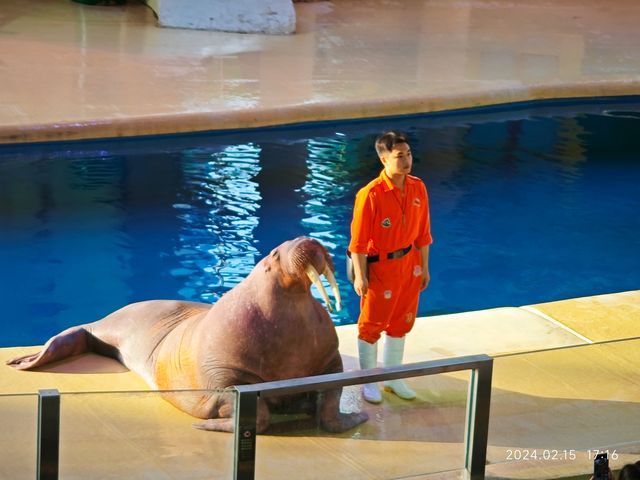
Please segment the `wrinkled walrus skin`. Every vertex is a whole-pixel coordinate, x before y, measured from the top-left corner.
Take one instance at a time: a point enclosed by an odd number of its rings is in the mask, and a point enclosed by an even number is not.
[[[12,359],[6,364],[18,369],[31,369],[75,355],[90,351],[113,357],[144,378],[152,388],[160,390],[204,390],[338,372],[343,371],[335,328],[325,308],[311,296],[310,289],[313,277],[323,273],[334,286],[333,263],[326,249],[316,240],[300,237],[282,244],[257,264],[247,278],[223,296],[213,305],[186,301],[154,300],[130,304],[95,322],[72,327],[51,338],[40,352]],[[232,396],[207,392],[197,395],[182,395],[165,392],[162,397],[190,415],[206,420],[194,426],[207,430],[234,431]],[[330,432],[343,432],[367,420],[366,412],[344,414],[338,409],[342,389],[334,389],[321,394],[318,414],[321,427]],[[261,398],[258,402],[258,431],[263,432],[269,425],[269,405]],[[339,308],[339,293],[336,286],[334,293]]]

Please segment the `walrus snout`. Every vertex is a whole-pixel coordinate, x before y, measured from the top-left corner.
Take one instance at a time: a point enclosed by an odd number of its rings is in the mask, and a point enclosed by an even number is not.
[[[286,267],[290,274],[300,277],[306,276],[319,291],[322,296],[328,310],[332,313],[333,309],[332,304],[320,278],[321,275],[324,275],[330,286],[335,299],[335,307],[336,311],[341,311],[341,298],[339,290],[334,274],[334,265],[331,256],[324,246],[317,240],[307,237],[299,237],[289,242],[287,250],[287,265]]]
[[[289,274],[301,276],[305,271],[307,266],[311,265],[319,272],[323,272],[327,266],[333,271],[333,262],[328,252],[322,244],[317,240],[307,237],[298,237],[283,244],[286,261],[286,268]]]

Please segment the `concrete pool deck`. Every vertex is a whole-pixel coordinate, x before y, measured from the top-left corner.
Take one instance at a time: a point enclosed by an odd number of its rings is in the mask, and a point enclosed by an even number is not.
[[[640,94],[640,31],[637,27],[640,5],[636,0],[536,1],[478,0],[437,0],[404,2],[345,0],[333,2],[297,3],[297,34],[286,37],[158,28],[151,9],[135,1],[121,7],[88,6],[64,0],[4,0],[0,14],[0,144],[8,143],[112,137],[250,127],[308,121],[394,115],[540,99]]]
[[[495,355],[487,478],[561,478],[588,473],[591,464],[589,449],[606,446],[617,449],[618,458],[610,462],[616,469],[640,456],[637,408],[640,397],[640,290],[554,302],[519,308],[502,308],[419,319],[407,342],[407,362],[482,353]],[[68,395],[62,399],[62,440],[61,463],[64,478],[140,478],[152,471],[154,478],[229,478],[233,448],[231,435],[199,431],[192,428],[193,419],[154,395],[126,394],[148,389],[143,380],[114,361],[93,355],[82,355],[37,372],[19,372],[5,366],[0,374],[0,391],[9,396],[0,397],[0,422],[6,426],[0,440],[3,456],[0,478],[23,478],[34,469],[36,398],[10,396],[36,392],[42,388],[56,388],[63,392],[119,392],[105,395]],[[362,405],[356,389],[345,390],[345,395],[369,411],[370,421],[348,434],[329,436],[309,430],[269,434],[258,438],[258,478],[282,478],[285,471],[296,470],[296,478],[413,478],[458,478],[462,457],[462,438],[467,375],[460,373],[411,380],[419,395],[415,402],[403,402],[385,393],[385,401],[381,406]],[[356,326],[337,327],[344,363],[347,370],[357,368]],[[575,458],[513,459],[513,452],[537,450],[539,456],[552,450],[575,453]],[[33,350],[38,347],[0,349],[0,361]],[[593,338],[601,342],[635,337],[620,343],[590,344]],[[424,472],[449,472],[428,476]]]

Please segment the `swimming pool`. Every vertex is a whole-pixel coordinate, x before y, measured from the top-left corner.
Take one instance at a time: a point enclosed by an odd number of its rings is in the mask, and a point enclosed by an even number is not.
[[[346,309],[333,317],[336,323],[351,323],[357,320],[358,300],[347,282],[343,266],[353,199],[356,191],[381,169],[371,144],[379,132],[392,127],[409,133],[415,157],[414,173],[423,179],[429,188],[434,242],[431,252],[431,286],[422,296],[419,314],[427,315],[533,303],[640,288],[640,113],[640,103],[602,103],[564,105],[532,104],[506,109],[484,109],[457,113],[182,136],[1,147],[0,152],[0,300],[5,321],[0,346],[39,344],[66,326],[96,320],[125,304],[145,299],[172,298],[212,302],[242,279],[260,258],[282,241],[304,234],[320,239],[333,254]]]

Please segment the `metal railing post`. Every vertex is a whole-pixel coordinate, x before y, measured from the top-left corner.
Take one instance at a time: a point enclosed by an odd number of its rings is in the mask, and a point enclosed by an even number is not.
[[[467,472],[467,477],[473,480],[485,479],[485,470],[487,449],[491,393],[493,359],[489,359],[471,371],[467,404],[465,440],[465,468]]]
[[[37,480],[57,480],[59,473],[59,441],[60,419],[60,395],[58,390],[52,389],[46,390],[39,390],[38,413],[37,450]]]
[[[255,458],[256,454],[257,406],[258,395],[257,392],[242,392],[238,391],[236,418],[234,434],[235,438],[234,461],[234,480],[254,480],[255,476]]]

